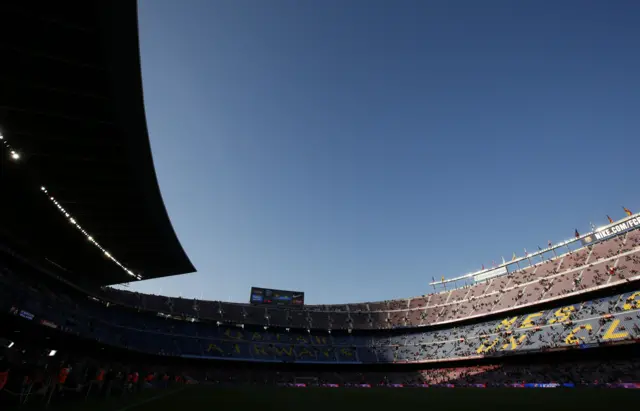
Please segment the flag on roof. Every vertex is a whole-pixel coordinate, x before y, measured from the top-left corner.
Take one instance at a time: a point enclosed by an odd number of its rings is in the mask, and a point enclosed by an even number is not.
[[[592,229],[592,231],[595,231],[596,230],[596,226],[591,222],[590,221],[590,225]]]
[[[625,213],[629,216],[632,216],[633,214],[630,210],[623,206],[623,209]]]
[[[525,257],[529,256],[528,255],[528,253],[525,247],[524,250]]]
[[[516,259],[517,257],[515,252],[514,252],[512,257],[512,261]]]
[[[444,282],[445,281],[445,277],[443,276],[442,275],[441,281]]]
[[[580,235],[577,229],[575,229],[575,233],[574,234],[577,239],[578,237],[579,239]]]
[[[505,258],[502,256],[502,264],[506,264]]]
[[[614,220],[608,215],[607,214],[607,218],[610,224],[613,224],[614,222]]]
[[[482,270],[485,270],[484,264],[482,264]]]
[[[435,277],[432,276],[432,282],[436,283],[435,282]]]
[[[537,246],[539,251],[542,251],[541,247],[539,245]]]
[[[552,242],[550,239],[548,242],[548,247],[551,248],[552,246]]]

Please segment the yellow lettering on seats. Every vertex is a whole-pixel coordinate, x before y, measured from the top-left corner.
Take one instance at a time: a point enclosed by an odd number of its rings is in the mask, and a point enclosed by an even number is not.
[[[634,293],[626,299],[624,306],[623,304],[623,309],[626,311],[634,309],[640,309],[640,291]]]
[[[611,324],[611,325],[603,336],[603,339],[606,340],[616,339],[628,337],[629,333],[625,331],[617,332],[618,333],[615,332],[620,323],[620,319],[615,319]]]
[[[281,348],[277,346],[275,348],[277,355],[287,354],[288,356],[292,356],[293,352],[293,348],[291,346],[289,347]]]
[[[580,343],[580,340],[584,340],[584,338],[580,337],[578,338],[574,335],[576,334],[582,329],[583,329],[583,326],[579,326],[575,328],[574,328],[570,334],[565,338],[565,343],[568,344],[575,345]],[[593,327],[589,324],[584,324],[584,329],[591,331]]]
[[[483,352],[487,352],[493,348],[495,347],[499,340],[499,337],[496,337],[490,345],[485,345],[483,342],[477,350],[476,350],[478,354],[482,354]]]
[[[254,352],[255,354],[264,355],[269,355],[266,351],[263,345],[259,344],[254,344]]]
[[[327,338],[323,336],[314,336],[316,344],[326,345],[327,343]]]
[[[520,336],[517,340],[514,336],[511,336],[508,343],[507,343],[502,346],[502,350],[508,350],[506,349],[514,350],[518,348],[526,338],[526,334]]]
[[[225,331],[224,335],[230,339],[241,340],[243,339],[243,333],[237,330],[233,330],[230,328],[229,328]]]
[[[537,312],[539,313],[534,313],[527,316],[523,322],[521,324],[519,328],[522,329],[531,328],[535,326],[534,322],[533,324],[533,319],[540,317],[545,313],[543,312]]]
[[[341,351],[342,354],[346,356],[350,356],[349,357],[353,356],[353,353],[349,350],[345,348],[342,348]]]
[[[502,321],[496,328],[498,330],[502,329],[507,330],[511,329],[511,328],[514,324],[516,321],[518,317],[517,316],[509,319],[508,318],[503,320]]]
[[[549,324],[559,323],[563,323],[568,321],[571,315],[575,310],[575,308],[572,304],[571,306],[564,307],[557,310],[554,314],[553,318],[548,321]]]
[[[220,352],[220,353],[224,354],[224,351],[217,345],[213,343],[209,344],[209,345],[207,349],[207,352],[216,351]]]

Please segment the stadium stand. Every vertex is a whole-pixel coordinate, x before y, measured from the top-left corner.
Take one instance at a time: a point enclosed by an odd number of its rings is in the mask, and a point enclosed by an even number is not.
[[[3,310],[17,316],[44,320],[49,324],[64,325],[70,332],[104,343],[147,353],[188,357],[242,359],[256,361],[351,363],[404,363],[429,362],[502,355],[513,352],[538,351],[578,345],[585,346],[624,341],[634,341],[640,338],[640,291],[634,290],[605,297],[500,316],[495,319],[436,330],[409,327],[399,334],[380,331],[372,335],[344,334],[337,327],[332,335],[318,329],[290,328],[289,311],[250,307],[257,313],[250,316],[241,304],[226,304],[221,317],[242,321],[268,313],[268,322],[275,325],[273,331],[264,327],[238,327],[183,314],[170,299],[159,297],[155,300],[168,312],[160,317],[157,312],[126,304],[114,304],[94,294],[91,299],[78,300],[79,290],[65,289],[63,284],[45,283],[32,267],[18,263],[12,267],[7,265],[2,267]],[[183,299],[184,310],[195,305]],[[331,312],[345,317],[347,312]],[[168,321],[167,317],[179,319]]]
[[[582,293],[605,286],[611,287],[639,278],[640,256],[638,229],[622,235],[565,253],[502,276],[468,286],[417,297],[392,301],[337,305],[307,305],[301,308],[291,307],[284,308],[269,307],[267,315],[248,314],[248,312],[256,313],[256,306],[245,304],[210,301],[196,301],[200,311],[196,312],[192,305],[184,304],[183,314],[190,316],[236,324],[310,328],[327,330],[354,329],[384,329],[445,324],[551,301]],[[107,287],[101,297],[116,303],[169,314],[173,313],[167,305],[167,297],[147,295]],[[295,325],[292,320],[297,317]]]

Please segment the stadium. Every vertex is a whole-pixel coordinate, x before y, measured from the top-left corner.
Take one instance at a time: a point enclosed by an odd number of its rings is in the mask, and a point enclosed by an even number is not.
[[[581,235],[577,230],[571,239],[456,278],[431,280],[432,293],[400,299],[349,304],[305,305],[303,292],[254,288],[249,303],[212,301],[147,294],[111,287],[118,284],[195,272],[174,231],[158,188],[146,124],[140,68],[136,2],[118,2],[28,5],[20,1],[0,4],[0,12],[11,23],[2,25],[0,77],[3,89],[0,111],[1,153],[0,296],[2,359],[0,374],[0,404],[7,409],[57,407],[85,409],[171,409],[187,406],[195,410],[218,406],[284,408],[369,407],[377,409],[428,402],[451,409],[481,405],[530,409],[576,406],[585,409],[632,405],[640,383],[640,216],[625,208],[625,217]]]

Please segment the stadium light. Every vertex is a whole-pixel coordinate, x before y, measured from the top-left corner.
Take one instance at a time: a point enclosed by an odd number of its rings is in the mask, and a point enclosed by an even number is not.
[[[7,347],[10,348],[11,348],[16,344],[12,341],[10,341]],[[1,138],[1,134],[0,136]]]
[[[44,186],[40,186],[40,190],[46,195],[53,204],[70,222],[72,224],[91,242],[119,267],[124,270],[126,274],[140,280],[142,279],[142,275],[134,273],[107,252],[87,231],[83,229],[81,225],[70,215],[54,197],[49,195],[47,188]],[[0,139],[4,145],[10,150],[10,157],[14,160],[19,160],[22,156],[13,148],[0,132]]]
[[[55,350],[51,350],[48,355],[50,357],[52,357],[56,355],[57,351]]]

